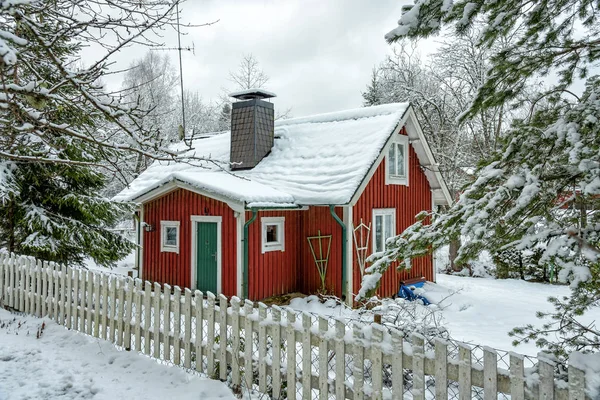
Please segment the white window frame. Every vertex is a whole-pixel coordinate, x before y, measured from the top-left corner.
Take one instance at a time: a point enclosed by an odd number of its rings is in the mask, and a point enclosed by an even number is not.
[[[391,237],[396,236],[396,209],[392,208],[383,208],[381,209],[372,209],[372,225],[373,229],[372,236],[372,252],[376,252],[376,243],[377,233],[376,216],[382,216],[382,238],[385,233],[385,215],[392,215],[392,224]],[[386,244],[387,238],[383,242],[383,250],[385,251]]]
[[[285,217],[261,217],[262,247],[262,253],[273,251],[285,251]],[[277,225],[277,242],[267,243],[267,225]]]
[[[180,225],[180,221],[160,221],[161,247],[161,252],[172,252],[179,253],[180,243],[180,236],[181,232]],[[168,227],[172,228],[172,227],[176,228],[177,233],[176,240],[176,245],[174,246],[165,244],[166,236],[166,228],[170,228]]]
[[[403,185],[408,186],[409,180],[409,139],[407,135],[397,135],[390,144],[390,146],[386,150],[385,157],[386,181],[386,185],[392,184],[397,185]],[[391,175],[389,171],[390,166],[389,153],[392,146],[397,146],[400,145],[404,147],[404,168],[405,172],[404,176]]]

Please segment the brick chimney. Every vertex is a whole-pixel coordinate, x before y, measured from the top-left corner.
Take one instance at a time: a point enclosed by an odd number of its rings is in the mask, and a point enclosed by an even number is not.
[[[256,166],[272,149],[274,142],[274,109],[273,104],[264,100],[276,96],[272,93],[261,89],[250,89],[229,94],[239,101],[232,104],[231,119],[231,137],[230,152],[231,170],[251,169]]]

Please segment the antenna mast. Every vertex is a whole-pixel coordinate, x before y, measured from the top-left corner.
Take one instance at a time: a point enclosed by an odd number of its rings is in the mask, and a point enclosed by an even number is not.
[[[185,138],[186,129],[185,122],[186,124],[185,113],[184,88],[183,84],[182,63],[182,50],[181,45],[180,24],[179,1],[180,0],[176,0],[177,25],[178,47],[179,58],[180,80],[181,97],[182,115],[182,126],[183,132],[182,136]]]

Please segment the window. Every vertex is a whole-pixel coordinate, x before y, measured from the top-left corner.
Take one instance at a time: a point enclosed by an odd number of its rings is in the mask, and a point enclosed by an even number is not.
[[[285,217],[264,217],[261,219],[262,229],[262,253],[273,251],[284,251],[285,238],[284,235],[284,225]]]
[[[161,221],[161,252],[179,252],[180,226],[180,221]]]
[[[391,237],[395,237],[395,215],[396,217],[395,209],[373,209],[374,232],[373,239],[373,248],[374,252],[380,252],[385,250],[386,246],[386,240]]]
[[[400,134],[390,146],[388,152],[386,160],[387,164],[387,184],[399,184],[408,185],[408,137]]]

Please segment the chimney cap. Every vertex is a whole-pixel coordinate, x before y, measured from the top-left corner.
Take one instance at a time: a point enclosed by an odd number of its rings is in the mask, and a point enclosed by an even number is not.
[[[272,98],[277,96],[275,94],[266,90],[258,88],[252,88],[248,89],[231,93],[228,95],[239,100],[262,99]]]

